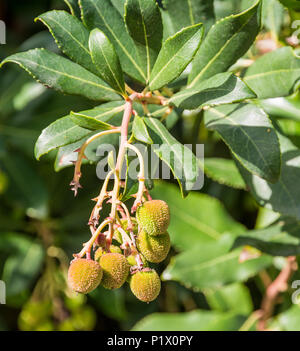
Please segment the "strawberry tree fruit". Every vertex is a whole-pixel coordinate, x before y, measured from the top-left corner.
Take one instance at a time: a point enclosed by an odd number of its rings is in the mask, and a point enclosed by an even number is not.
[[[103,276],[101,284],[104,288],[109,289],[116,289],[121,287],[125,282],[128,276],[129,272],[129,264],[126,259],[124,255],[117,253],[108,253],[101,256],[100,261],[100,265],[103,271]]]
[[[143,229],[139,234],[137,238],[137,246],[140,252],[143,254],[147,261],[154,263],[159,263],[163,261],[167,256],[170,249],[170,235],[166,232],[165,234],[154,236],[148,235]]]
[[[130,279],[130,286],[131,290],[136,297],[140,300],[148,303],[156,299],[160,292],[161,288],[161,282],[159,277],[155,270],[149,269],[147,268],[132,275]]]

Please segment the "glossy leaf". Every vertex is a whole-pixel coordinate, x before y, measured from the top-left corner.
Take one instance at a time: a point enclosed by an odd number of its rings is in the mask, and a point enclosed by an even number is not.
[[[206,106],[214,106],[236,102],[239,102],[248,99],[255,98],[256,95],[240,78],[228,72],[218,74],[204,81],[189,89],[184,89],[173,96],[170,100],[171,103],[178,107],[185,109],[194,109]]]
[[[173,34],[185,27],[191,26],[199,23],[203,23],[206,31],[211,27],[214,21],[214,6],[213,1],[201,0],[163,0],[163,5],[166,10],[165,12],[169,15],[171,24],[173,29],[171,34]]]
[[[229,159],[219,158],[206,157],[203,163],[199,162],[200,166],[204,171],[204,172],[208,177],[217,182],[237,189],[246,189],[246,185],[235,164],[233,160]]]
[[[15,54],[8,57],[2,62],[0,68],[4,63],[12,62],[17,64],[28,72],[35,79],[45,85],[61,92],[70,94],[81,95],[92,100],[98,100],[102,101],[113,100],[118,100],[120,97],[104,82],[98,77],[88,71],[79,65],[65,58],[44,49],[35,49],[30,51]]]
[[[174,138],[160,121],[154,118],[148,117],[150,118],[144,118],[144,121],[148,127],[149,134],[153,142],[153,150],[157,156],[167,164],[171,170],[178,182],[183,196],[187,195],[188,192],[193,189],[195,185],[199,182],[199,169],[197,159],[190,149],[180,143]]]
[[[183,199],[180,195],[177,188],[173,185],[166,182],[155,182],[155,186],[151,193],[154,198],[159,198],[167,202],[170,208],[171,218],[170,226],[168,230],[171,234],[171,240],[172,244],[177,250],[182,251],[191,249],[198,244],[210,242],[214,243],[220,239],[225,232],[235,235],[244,232],[244,227],[233,219],[227,212],[221,202],[215,198],[203,193],[195,192],[191,192],[187,198]]]
[[[98,70],[101,78],[109,84],[113,88],[122,95],[126,96],[124,79],[123,74],[119,60],[117,55],[113,46],[103,32],[98,29],[94,29],[90,35],[89,42],[89,46],[93,62]]]
[[[78,16],[76,17],[80,18],[80,10],[78,2],[78,0],[64,0],[64,1],[67,5],[69,7],[70,11],[73,16]]]
[[[138,57],[136,48],[133,41],[127,31],[122,17],[118,10],[114,7],[110,0],[79,0],[83,21],[89,30],[93,30],[94,28],[98,28],[104,32],[112,43],[113,44],[120,59],[123,71],[133,78],[143,83],[146,81],[146,76],[143,71],[142,66]]]
[[[300,108],[300,101],[299,97],[295,96],[296,97],[283,97],[273,98],[259,101],[263,109],[270,115],[277,117],[293,119],[293,120],[300,121],[300,116],[299,112]]]
[[[44,129],[41,134],[36,143],[35,148],[35,156],[38,160],[42,155],[46,154],[52,150],[62,146],[70,144],[82,139],[90,133],[89,129],[85,129],[80,127],[72,121],[70,114],[57,120]],[[95,118],[105,123],[111,120],[115,115],[121,114],[122,106],[122,102],[114,102],[101,105],[91,110],[83,111],[80,113],[89,117]]]
[[[133,126],[132,129],[133,135],[135,138],[137,140],[147,144],[152,144],[153,142],[150,137],[148,132],[147,128],[143,119],[137,115],[136,115],[133,122]]]
[[[201,23],[193,26],[183,29],[172,37],[169,38],[164,42],[151,73],[149,86],[152,91],[160,88],[177,78],[182,73],[186,67],[192,60],[196,53],[200,45],[203,34],[203,27]]]
[[[151,314],[140,321],[133,328],[134,331],[206,331],[230,331],[237,330],[240,328],[244,321],[243,317],[233,313],[224,313],[202,310],[194,310],[194,311],[182,313],[157,313]]]
[[[196,245],[195,247],[180,254],[174,257],[162,275],[162,280],[174,280],[179,282],[185,286],[197,290],[209,288],[217,288],[227,284],[245,281],[267,267],[272,264],[272,257],[264,255],[260,257],[239,263],[239,257],[241,253],[241,249],[230,251],[233,241],[233,236],[224,235],[218,242],[201,244]]]
[[[98,72],[93,63],[89,50],[88,42],[89,40],[89,30],[84,26],[80,20],[64,11],[58,11],[54,10],[45,13],[37,17],[35,21],[39,20],[48,27],[58,46],[62,51],[66,55],[73,61],[77,63],[93,73],[98,75]]]
[[[113,127],[109,124],[97,119],[98,118],[91,117],[82,113],[78,113],[74,112],[71,111],[70,116],[71,120],[77,125],[80,127],[91,130],[99,130],[99,129],[103,130],[107,130],[112,128]]]
[[[267,182],[267,181],[256,176],[239,167],[240,171],[252,194],[259,204],[273,210],[274,211],[300,219],[300,189],[296,185],[300,176],[300,151],[292,143],[289,139],[280,134],[279,134],[282,156],[282,161],[281,174],[279,180],[274,184]]]
[[[149,80],[151,71],[162,45],[163,29],[160,11],[155,0],[127,0],[125,6],[125,20],[127,28],[137,47],[139,55],[147,80]]]
[[[263,110],[254,105],[248,104],[235,104],[231,105],[225,105],[221,107],[209,109],[205,114],[205,121],[207,128],[217,131],[221,137],[241,164],[252,173],[273,182],[277,181],[279,177],[281,164],[279,140],[270,120]]]
[[[261,13],[261,1],[257,1],[255,5],[246,11],[237,15],[233,15],[219,21],[211,28],[199,50],[193,62],[193,65],[191,73],[189,77],[189,87],[193,87],[200,82],[217,74],[225,71],[247,52],[254,41],[260,29]]]
[[[300,254],[300,222],[292,218],[286,218],[282,217],[284,218],[279,218],[276,222],[267,228],[245,232],[237,238],[234,244],[234,247],[243,246],[247,245],[252,246],[258,249],[263,252],[267,253],[274,256],[291,256]]]
[[[278,97],[287,96],[293,93],[296,84],[300,79],[300,57],[297,56],[290,47],[285,47],[276,50],[263,56],[253,63],[247,71],[244,80],[257,95],[260,99],[264,99]]]

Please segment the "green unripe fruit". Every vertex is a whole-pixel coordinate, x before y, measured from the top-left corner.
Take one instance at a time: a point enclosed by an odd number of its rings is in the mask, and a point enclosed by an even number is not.
[[[103,270],[102,286],[107,289],[115,289],[119,288],[123,285],[126,280],[129,273],[129,264],[126,259],[124,255],[117,253],[108,253],[101,256],[100,261],[100,265]]]
[[[143,229],[138,236],[136,243],[139,250],[144,256],[147,261],[154,263],[159,263],[163,261],[167,257],[170,247],[170,237],[167,231],[164,235],[154,236],[148,235]]]
[[[142,227],[142,229],[152,236],[161,235],[166,232],[170,222],[170,212],[167,203],[161,200],[152,200],[143,203],[137,210],[136,216],[138,224]]]
[[[95,261],[99,262],[101,256],[107,253],[108,253],[104,248],[100,247],[95,251],[94,257]],[[110,252],[113,253],[117,253],[122,254],[122,251],[119,246],[114,245],[110,245]]]
[[[140,300],[144,302],[150,302],[156,299],[160,292],[161,286],[160,278],[157,273],[153,269],[148,271],[140,271],[132,275],[130,282],[130,286],[131,290],[136,297]]]
[[[121,245],[123,242],[123,241],[121,233],[117,230],[116,231],[115,229],[113,238],[119,242]],[[133,218],[131,220],[132,222],[133,228],[133,232],[136,236],[138,232],[138,226],[137,221]],[[128,229],[127,231],[128,225],[128,220],[126,219],[121,219],[121,221],[122,229],[125,230],[129,235]]]
[[[130,265],[131,266],[135,266],[137,265],[136,256],[134,255],[129,255],[127,258],[127,260]],[[144,267],[148,267],[148,263],[144,256],[141,253],[140,256]]]
[[[86,294],[97,288],[101,281],[103,274],[102,270],[98,262],[92,260],[84,259],[75,259],[71,264],[69,268],[68,275],[68,283],[71,288],[75,291],[81,293]]]

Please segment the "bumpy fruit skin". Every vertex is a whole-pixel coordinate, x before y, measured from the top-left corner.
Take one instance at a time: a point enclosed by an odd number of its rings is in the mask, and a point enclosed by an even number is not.
[[[167,256],[170,249],[170,237],[167,231],[164,235],[154,236],[148,235],[143,229],[139,234],[136,241],[139,251],[143,254],[147,261],[154,263],[159,263],[163,261]]]
[[[101,256],[100,261],[100,265],[103,270],[102,286],[107,289],[115,289],[119,288],[123,285],[126,280],[129,273],[129,264],[124,256],[118,253],[108,253]]]
[[[95,251],[94,257],[95,261],[99,262],[102,255],[108,253],[104,248],[100,247]],[[115,253],[123,254],[122,253],[122,251],[119,246],[113,245],[111,245],[110,248],[110,252]]]
[[[121,244],[123,243],[123,241],[121,233],[117,230],[116,231],[115,229],[113,238],[116,240]],[[138,232],[138,226],[137,221],[133,218],[132,217],[133,232],[136,236]],[[124,229],[129,235],[128,229],[127,231],[128,225],[128,220],[126,219],[121,219],[122,229]]]
[[[86,294],[92,291],[97,288],[101,281],[103,274],[103,272],[98,262],[92,260],[84,259],[75,259],[71,264],[69,268],[68,275],[68,283],[71,288],[75,291],[81,293]]]
[[[135,266],[137,265],[136,258],[134,255],[129,255],[127,258],[127,260],[130,265],[131,266]],[[149,266],[147,261],[143,255],[141,253],[140,255],[141,259],[144,267],[148,267]]]
[[[148,271],[140,271],[132,275],[130,281],[130,286],[131,290],[136,297],[140,300],[144,302],[150,302],[156,299],[160,292],[161,286],[160,278],[157,273],[153,269]]]
[[[147,201],[143,203],[143,205],[138,208],[136,215],[137,221],[141,228],[149,234],[153,236],[162,235],[166,232],[170,222],[170,212],[167,203],[161,200],[150,200],[152,201]]]

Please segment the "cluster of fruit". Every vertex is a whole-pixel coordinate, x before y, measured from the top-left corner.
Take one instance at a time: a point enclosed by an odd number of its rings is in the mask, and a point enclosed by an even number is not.
[[[170,248],[170,238],[167,230],[170,220],[170,214],[168,205],[163,200],[151,200],[143,203],[137,210],[136,215],[136,219],[131,219],[133,226],[133,230],[136,241],[136,252],[122,250],[122,236],[119,231],[115,230],[114,235],[114,244],[108,248],[99,244],[99,248],[94,252],[94,260],[90,259],[78,258],[72,261],[69,269],[68,276],[69,285],[74,291],[86,294],[92,291],[100,284],[105,288],[110,289],[115,289],[120,288],[127,280],[134,295],[140,300],[146,302],[151,302],[159,295],[161,287],[160,278],[154,269],[150,268],[148,262],[153,263],[158,263],[163,261],[166,257]],[[123,230],[127,230],[128,219],[121,220]],[[137,264],[139,259],[142,264]]]

